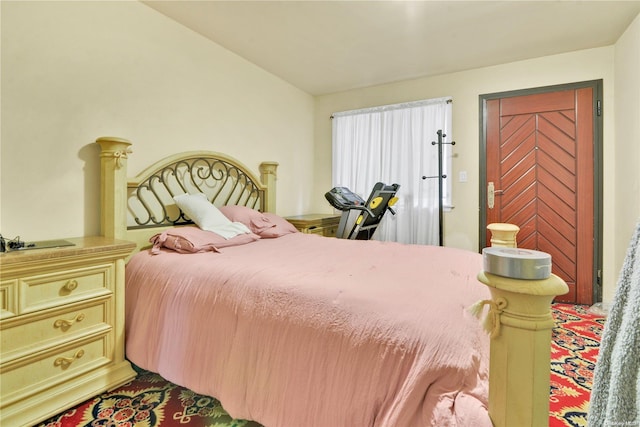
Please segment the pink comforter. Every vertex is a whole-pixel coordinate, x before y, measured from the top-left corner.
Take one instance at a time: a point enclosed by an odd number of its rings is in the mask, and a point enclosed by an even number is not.
[[[144,250],[132,258],[126,267],[126,354],[132,362],[196,392],[217,397],[232,417],[255,420],[269,427],[467,426],[472,427],[491,426],[487,411],[488,377],[488,337],[466,309],[478,300],[488,298],[487,288],[475,279],[482,266],[481,255],[457,249],[365,241],[340,240],[298,233],[224,249],[222,253],[180,254],[166,250],[155,256]]]

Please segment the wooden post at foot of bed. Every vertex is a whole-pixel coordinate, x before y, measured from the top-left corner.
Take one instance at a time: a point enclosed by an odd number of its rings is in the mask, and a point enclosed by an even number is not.
[[[506,223],[492,223],[487,225],[487,229],[491,232],[491,247],[508,247],[513,248],[517,247],[516,236],[520,229],[517,225]]]
[[[531,280],[513,279],[495,275],[482,271],[477,278],[490,288],[492,299],[488,316],[493,321],[490,349],[489,406],[489,414],[495,427],[548,427],[549,414],[551,330],[555,324],[549,307],[554,297],[568,292],[568,286],[563,280],[553,274],[546,280]]]

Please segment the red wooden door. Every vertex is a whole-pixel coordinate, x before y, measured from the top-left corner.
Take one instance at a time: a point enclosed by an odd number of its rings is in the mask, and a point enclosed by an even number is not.
[[[486,224],[497,222],[513,223],[521,227],[517,237],[518,247],[543,251],[552,255],[553,273],[566,281],[570,289],[569,294],[558,297],[559,301],[588,304],[593,303],[594,269],[594,174],[593,87],[583,88],[488,100],[486,104],[486,184],[495,186],[494,207],[486,206]]]

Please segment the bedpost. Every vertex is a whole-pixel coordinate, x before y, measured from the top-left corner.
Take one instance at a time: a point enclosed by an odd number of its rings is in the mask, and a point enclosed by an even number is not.
[[[127,227],[126,222],[127,188],[127,160],[131,144],[128,140],[114,137],[102,137],[95,140],[101,147],[101,214],[101,234],[107,237],[120,239],[124,239]]]
[[[495,275],[482,271],[477,278],[490,288],[492,299],[489,303],[490,307],[489,317],[493,319],[490,347],[489,402],[489,414],[495,427],[535,427],[548,426],[549,417],[551,329],[555,326],[550,307],[554,296],[568,293],[568,286],[562,279],[552,274],[549,278],[541,280],[514,279]]]
[[[517,247],[516,236],[520,229],[517,225],[506,223],[492,223],[487,225],[487,229],[491,232],[491,247],[508,247],[513,248]]]
[[[264,205],[264,210],[267,212],[276,213],[276,190],[277,168],[279,164],[276,162],[262,162],[259,167],[261,181],[267,188],[267,199]]]

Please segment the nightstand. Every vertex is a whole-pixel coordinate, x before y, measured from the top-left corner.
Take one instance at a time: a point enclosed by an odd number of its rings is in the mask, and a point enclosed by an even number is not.
[[[100,237],[67,239],[75,245],[56,248],[13,251],[0,254],[0,424],[8,426],[30,426],[109,389],[122,385],[137,375],[124,356],[124,297],[125,259],[135,247],[134,243]]]
[[[304,233],[313,234],[317,234],[328,237],[335,237],[338,227],[341,215],[331,214],[307,214],[288,217],[285,219],[295,226],[299,230]]]

